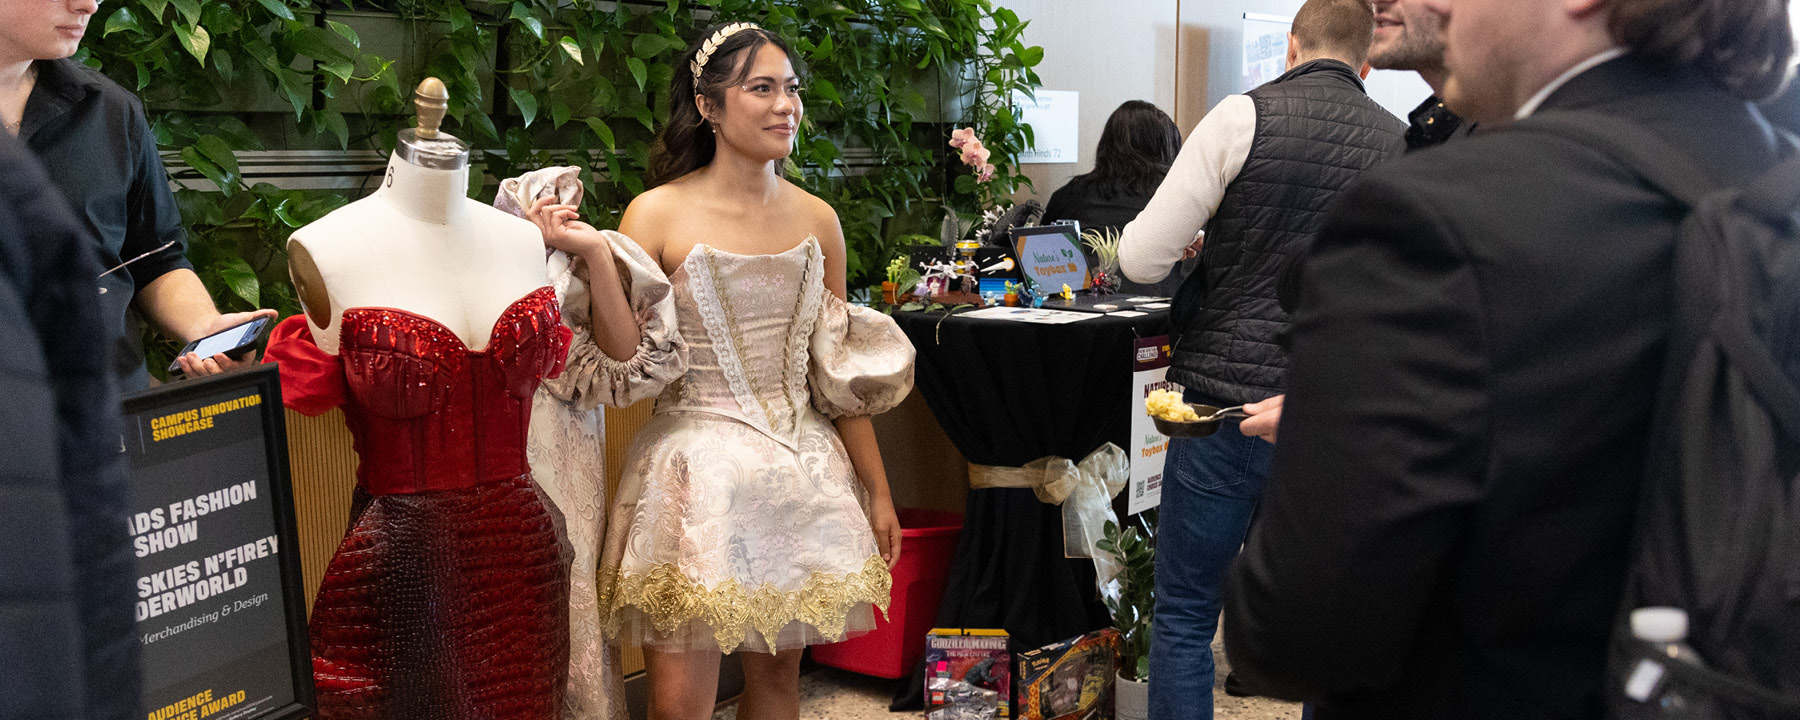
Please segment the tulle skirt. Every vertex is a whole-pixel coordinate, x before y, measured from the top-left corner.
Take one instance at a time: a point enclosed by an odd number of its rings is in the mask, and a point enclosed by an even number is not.
[[[874,629],[874,610],[888,607],[892,579],[879,554],[866,511],[866,497],[833,426],[821,415],[809,412],[792,442],[783,442],[733,418],[707,412],[660,412],[636,437],[612,512],[602,556],[600,594],[609,634],[623,641],[663,649],[774,652],[839,641]]]

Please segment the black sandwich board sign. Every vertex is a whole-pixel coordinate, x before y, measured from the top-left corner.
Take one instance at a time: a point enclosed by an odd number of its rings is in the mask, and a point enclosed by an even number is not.
[[[136,564],[135,611],[143,674],[143,707],[147,720],[295,720],[311,715],[314,698],[283,412],[277,370],[271,365],[208,378],[177,382],[126,397],[121,441],[132,483],[129,523]]]

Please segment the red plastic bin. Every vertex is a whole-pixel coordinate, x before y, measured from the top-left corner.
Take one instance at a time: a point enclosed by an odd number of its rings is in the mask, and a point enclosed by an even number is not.
[[[920,509],[898,509],[897,514],[903,530],[901,559],[892,571],[893,581],[890,604],[886,619],[876,612],[877,628],[870,633],[839,643],[811,647],[812,657],[817,663],[857,673],[892,679],[906,677],[923,654],[925,636],[933,626],[962,524],[962,513]]]

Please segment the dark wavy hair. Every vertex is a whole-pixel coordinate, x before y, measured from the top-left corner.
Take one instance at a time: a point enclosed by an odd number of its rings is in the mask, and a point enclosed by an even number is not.
[[[1122,104],[1109,116],[1096,149],[1094,170],[1082,176],[1091,182],[1100,198],[1111,199],[1126,195],[1148,195],[1155,192],[1181,149],[1180,132],[1171,118],[1154,104],[1136,99]]]
[[[668,120],[659,133],[650,152],[647,187],[652,188],[678,178],[710,163],[716,152],[716,139],[696,106],[695,95],[703,95],[720,114],[725,106],[725,90],[744,82],[751,69],[748,59],[764,46],[772,46],[782,51],[794,65],[796,74],[805,79],[799,60],[779,36],[768,30],[757,28],[738,31],[719,44],[710,56],[697,82],[691,71],[691,63],[704,44],[727,23],[709,26],[681,57],[675,68],[670,87]]]
[[[1613,0],[1610,4],[1609,27],[1615,39],[1633,51],[1635,56],[1653,65],[1665,67],[1692,66],[1745,100],[1759,100],[1777,94],[1789,79],[1795,40],[1789,18],[1788,0]]]

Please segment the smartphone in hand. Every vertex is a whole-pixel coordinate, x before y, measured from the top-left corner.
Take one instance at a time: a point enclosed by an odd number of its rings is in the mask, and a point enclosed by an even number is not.
[[[263,331],[273,322],[267,317],[259,317],[242,324],[191,342],[178,353],[177,358],[192,353],[198,354],[202,358],[209,358],[217,354],[222,354],[235,358],[256,347],[260,341]],[[172,362],[168,369],[170,373],[182,372],[178,362]]]

